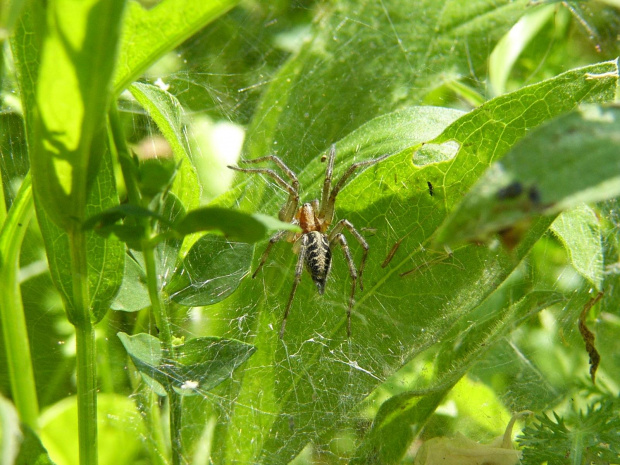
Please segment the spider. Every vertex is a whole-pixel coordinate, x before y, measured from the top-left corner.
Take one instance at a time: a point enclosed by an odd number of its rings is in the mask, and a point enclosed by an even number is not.
[[[359,167],[373,165],[387,158],[389,154],[376,158],[352,164],[336,184],[332,188],[332,178],[336,149],[332,144],[329,153],[320,204],[318,198],[304,204],[300,208],[299,182],[294,172],[276,155],[270,155],[250,160],[243,160],[242,163],[250,164],[271,161],[284,172],[289,182],[273,170],[268,168],[243,168],[232,166],[227,167],[240,172],[265,174],[273,179],[276,183],[287,191],[289,195],[287,200],[279,212],[279,220],[299,225],[302,231],[298,233],[287,231],[279,231],[271,237],[252,276],[254,278],[265,263],[274,244],[282,239],[293,243],[293,251],[298,254],[294,281],[281,324],[279,338],[282,340],[293,299],[302,276],[304,262],[320,295],[324,294],[327,278],[331,267],[332,247],[338,243],[342,249],[348,266],[352,284],[347,313],[347,337],[351,336],[351,312],[354,301],[356,282],[363,291],[362,276],[369,248],[368,244],[348,219],[341,219],[330,229],[334,216],[336,197],[348,180]],[[344,229],[348,230],[363,248],[363,254],[358,273],[346,239],[343,233]]]

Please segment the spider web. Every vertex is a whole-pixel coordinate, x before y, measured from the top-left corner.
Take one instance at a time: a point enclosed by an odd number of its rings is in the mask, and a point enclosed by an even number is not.
[[[387,1],[341,2],[332,7],[303,1],[280,8],[243,5],[183,45],[176,54],[150,71],[151,76],[161,78],[187,111],[187,142],[202,173],[206,202],[226,190],[213,188],[213,179],[232,176],[224,167],[234,156],[223,162],[217,155],[222,145],[239,145],[245,131],[244,158],[276,153],[300,176],[302,202],[320,197],[324,167],[319,158],[333,142],[339,142],[334,180],[352,163],[391,152],[391,159],[358,175],[338,197],[335,220],[348,218],[371,244],[362,291],[356,290],[351,339],[346,338],[346,313],[351,280],[341,251],[336,248],[326,293],[320,297],[305,270],[294,301],[282,342],[277,335],[292,283],[295,256],[287,242],[278,243],[257,279],[249,279],[266,244],[257,244],[250,261],[230,271],[244,279],[222,280],[229,297],[207,307],[188,308],[173,306],[173,333],[188,338],[212,335],[238,339],[256,345],[257,351],[231,379],[209,391],[197,389],[194,396],[184,397],[183,435],[190,463],[311,463],[344,463],[355,455],[383,401],[399,393],[427,390],[459,379],[457,363],[476,365],[470,376],[496,392],[492,395],[473,388],[466,399],[450,396],[428,426],[429,434],[446,435],[464,425],[478,440],[501,434],[511,411],[551,407],[568,391],[575,372],[587,373],[587,359],[576,347],[579,335],[567,324],[562,335],[570,344],[558,350],[558,328],[583,306],[584,280],[568,264],[561,245],[549,234],[535,246],[531,256],[520,264],[499,248],[467,246],[451,251],[430,249],[429,239],[466,188],[454,180],[467,177],[463,171],[450,178],[449,163],[462,145],[438,145],[415,153],[408,149],[437,136],[462,113],[452,109],[409,109],[418,103],[468,109],[462,94],[454,93],[452,84],[457,81],[484,95],[485,62],[494,45],[528,2],[472,2],[465,8],[458,2],[420,2],[415,7]],[[103,324],[112,362],[106,365],[119,386],[104,386],[108,393],[127,393],[141,409],[151,400],[134,372],[129,384],[125,378],[126,355],[115,334],[139,329],[157,332],[145,311],[135,314],[112,312]],[[276,216],[287,195],[267,178],[240,175],[233,190],[227,191],[215,202]],[[538,268],[552,256],[560,259],[542,278],[544,290],[575,291],[575,299],[537,317],[546,299],[528,305],[529,326],[508,331],[518,321],[516,306],[542,273]],[[31,295],[40,308],[31,325],[39,331],[48,331],[50,312],[61,322],[60,302],[47,302],[50,282]],[[154,450],[161,445],[134,417],[111,413],[106,417],[120,429],[134,433]],[[155,124],[128,105],[134,143],[159,134]],[[491,159],[502,155],[511,135],[489,148],[485,137],[501,132],[480,133],[477,147]],[[70,361],[41,362],[38,378],[73,369]],[[61,378],[56,388],[46,390],[47,406],[62,398],[67,378]],[[164,276],[178,268],[169,254],[162,254],[160,264]],[[205,250],[195,259],[206,263],[224,259]],[[235,134],[218,143],[222,120]],[[559,373],[545,358],[551,350],[562,369]],[[347,236],[357,265],[362,250]],[[61,327],[51,340],[67,342]],[[473,417],[472,423],[457,423],[457,418]],[[193,388],[191,376],[178,382]],[[200,140],[199,130],[207,132],[207,141]],[[418,432],[417,420],[408,425]],[[484,352],[477,345],[489,342]],[[59,356],[58,343],[51,352]],[[394,252],[389,264],[380,266]]]

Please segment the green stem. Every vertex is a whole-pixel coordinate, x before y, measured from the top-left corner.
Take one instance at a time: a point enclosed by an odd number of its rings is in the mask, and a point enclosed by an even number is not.
[[[123,131],[117,107],[114,103],[109,112],[109,121],[110,135],[113,141],[110,146],[116,149],[117,158],[122,171],[129,202],[135,205],[140,205],[141,201],[141,195],[133,171],[133,162],[130,150],[127,144]]]
[[[90,307],[87,259],[86,235],[79,225],[69,232],[73,282],[73,321],[76,331],[77,375],[78,419],[80,461],[80,465],[92,465],[97,464],[97,385],[95,339],[94,327],[90,315]]]
[[[150,438],[149,445],[150,463],[154,465],[169,465],[165,458],[167,448],[161,426],[161,422],[160,409],[158,403],[158,396],[149,388],[142,383],[140,391],[135,399],[141,411],[147,412],[145,419],[145,424],[148,436]]]
[[[181,465],[187,463],[183,457],[182,430],[182,396],[175,391],[170,387],[168,392],[170,415],[170,431],[172,447],[172,461],[173,465]]]
[[[174,350],[169,320],[160,290],[160,285],[155,258],[155,243],[151,240],[144,240],[142,248],[146,271],[147,286],[151,303],[151,307],[159,333],[159,337],[164,349],[164,358],[174,361]],[[111,146],[116,149],[116,153],[123,175],[129,202],[136,205],[142,205],[142,197],[135,179],[134,164],[129,147],[127,145],[117,107],[113,105],[109,112],[109,118],[110,136],[113,142]],[[181,435],[182,406],[180,397],[174,390],[170,381],[165,387],[169,401],[169,421],[171,436],[172,464],[177,465],[184,463]],[[151,405],[150,413],[151,417],[151,428],[155,428],[158,422],[152,420],[158,418],[155,407]],[[147,231],[146,237],[152,236],[152,227],[147,219],[140,220]]]
[[[174,355],[172,340],[172,334],[168,317],[165,311],[165,306],[162,299],[159,288],[160,287],[155,260],[155,251],[153,246],[149,245],[145,245],[143,249],[143,255],[145,264],[147,284],[151,304],[151,308],[159,331],[159,337],[165,349],[170,357]]]
[[[146,435],[149,439],[145,444],[148,449],[151,465],[168,465],[166,458],[167,447],[162,429],[161,412],[158,403],[159,398],[149,386],[144,383],[139,371],[133,365],[129,370],[128,375],[132,391],[137,393],[134,398],[138,411],[142,413],[142,416],[146,430]],[[137,333],[136,328],[140,328],[140,323],[134,327],[133,335]]]
[[[19,254],[26,229],[34,211],[33,204],[31,178],[28,174],[24,179],[0,232],[0,255],[3,259],[0,269],[0,318],[2,322],[4,340],[12,397],[20,416],[21,421],[36,431],[39,410],[28,336],[20,288],[17,277],[17,272],[19,268]]]
[[[147,285],[150,298],[152,311],[158,328],[160,332],[159,336],[163,346],[164,355],[162,359],[174,360],[175,356],[169,319],[160,291],[160,287],[155,260],[155,251],[154,247],[145,241],[143,248],[143,253],[146,271]],[[172,465],[179,465],[186,463],[183,456],[183,450],[181,430],[182,430],[182,401],[181,397],[173,388],[171,380],[170,379],[165,387],[168,396],[169,404],[169,420],[171,441],[172,461]]]

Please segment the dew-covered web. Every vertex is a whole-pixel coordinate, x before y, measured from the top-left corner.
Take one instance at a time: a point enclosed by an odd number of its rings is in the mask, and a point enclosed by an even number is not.
[[[351,163],[391,153],[386,163],[361,171],[337,197],[335,221],[348,218],[370,245],[362,290],[356,287],[351,339],[346,336],[346,315],[352,283],[344,254],[337,244],[333,249],[333,265],[325,294],[320,296],[305,269],[293,302],[282,341],[277,337],[293,282],[297,256],[287,241],[277,243],[255,280],[251,277],[268,242],[252,245],[230,242],[217,235],[166,243],[158,249],[158,270],[171,316],[171,331],[179,343],[206,337],[222,337],[254,345],[257,351],[229,378],[223,370],[217,386],[203,386],[203,369],[219,370],[207,360],[172,380],[184,395],[182,433],[189,463],[252,463],[341,463],[355,456],[384,400],[411,390],[424,394],[461,381],[460,388],[438,403],[438,413],[429,423],[434,435],[450,434],[441,425],[480,409],[489,422],[469,428],[484,440],[502,430],[513,411],[549,408],[562,396],[570,371],[587,372],[587,359],[575,348],[580,336],[568,322],[584,306],[579,294],[586,284],[571,266],[558,238],[547,232],[528,257],[513,265],[500,244],[433,249],[430,239],[456,201],[449,163],[461,145],[454,142],[415,154],[400,151],[435,138],[458,114],[437,116],[430,130],[424,126],[436,116],[429,111],[407,114],[415,123],[406,126],[402,115],[364,126],[374,118],[421,103],[470,110],[468,94],[455,91],[456,83],[464,83],[480,95],[488,95],[484,80],[486,58],[500,34],[494,30],[475,30],[475,20],[453,24],[446,8],[428,7],[426,16],[401,7],[399,2],[382,0],[330,6],[309,1],[269,7],[243,4],[192,38],[149,70],[147,80],[176,96],[183,110],[182,141],[191,155],[202,189],[201,201],[276,216],[288,194],[267,176],[239,174],[235,178],[225,165],[275,152],[299,177],[301,202],[320,198],[325,166],[320,159],[332,143],[338,143],[334,180],[338,180]],[[118,300],[98,328],[98,340],[104,355],[101,395],[129,395],[144,422],[109,413],[107,419],[121,418],[119,429],[138,434],[149,449],[158,450],[162,442],[148,430],[151,409],[160,410],[165,424],[168,406],[162,396],[153,402],[148,385],[162,392],[152,380],[144,380],[129,361],[117,332],[159,334],[149,309],[131,308]],[[34,344],[44,344],[36,377],[51,380],[40,395],[49,406],[73,390],[69,376],[74,367],[64,351],[71,337],[71,327],[63,321],[62,307],[42,266],[42,241],[35,234],[25,242],[22,263],[24,301],[29,310]],[[160,129],[130,96],[124,93],[119,104],[126,134],[136,154],[169,151]],[[518,306],[543,263],[557,263],[542,283],[543,289],[575,294],[575,300]],[[11,146],[18,136],[3,135],[3,171],[24,175],[23,163]],[[137,300],[147,297],[138,271],[125,292]],[[358,269],[363,251],[353,236],[344,232]],[[213,361],[229,350],[214,343]],[[130,252],[137,271],[142,265],[139,252]],[[573,344],[557,350],[559,335]],[[409,427],[418,434],[420,426],[413,415]],[[551,352],[559,369],[555,370],[546,359]]]

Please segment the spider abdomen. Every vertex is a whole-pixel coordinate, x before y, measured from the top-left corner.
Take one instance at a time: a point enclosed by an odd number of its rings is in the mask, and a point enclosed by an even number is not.
[[[305,234],[307,242],[305,260],[306,266],[320,294],[324,293],[327,278],[331,265],[331,252],[327,235],[317,231],[312,231]]]

